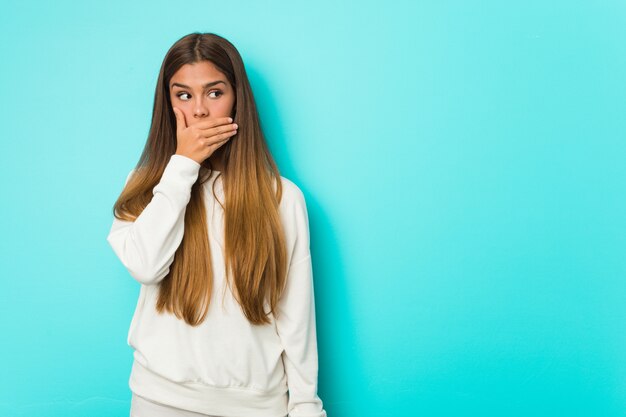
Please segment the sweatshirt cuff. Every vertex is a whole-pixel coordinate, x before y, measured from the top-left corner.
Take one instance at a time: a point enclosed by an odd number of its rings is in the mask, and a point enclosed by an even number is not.
[[[181,155],[173,154],[165,168],[162,178],[167,180],[172,179],[179,181],[183,181],[187,184],[193,185],[197,179],[201,165],[191,158]]]
[[[186,156],[178,154],[172,154],[169,163],[173,163],[177,164],[191,168],[195,168],[199,171],[201,164],[200,164],[194,160]]]
[[[153,189],[153,194],[161,192],[171,196],[176,196],[176,200],[181,202],[184,207],[190,201],[191,189],[198,177],[201,165],[192,159],[181,155],[173,154],[165,168],[160,181]]]

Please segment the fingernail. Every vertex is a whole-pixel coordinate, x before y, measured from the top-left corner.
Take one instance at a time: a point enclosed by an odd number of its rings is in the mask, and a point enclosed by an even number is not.
[[[230,123],[231,121],[232,123],[233,119],[229,117],[228,119]]]

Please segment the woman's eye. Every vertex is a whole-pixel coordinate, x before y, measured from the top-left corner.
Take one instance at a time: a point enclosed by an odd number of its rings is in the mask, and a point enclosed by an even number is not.
[[[219,90],[214,90],[207,93],[213,98],[217,98],[223,94],[224,93]],[[185,101],[189,100],[189,93],[182,92],[177,94],[177,97],[182,100]],[[211,94],[217,94],[217,96],[211,96]]]

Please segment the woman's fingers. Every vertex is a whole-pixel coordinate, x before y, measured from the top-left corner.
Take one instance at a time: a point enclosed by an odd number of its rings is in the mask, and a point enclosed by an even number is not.
[[[207,138],[211,138],[213,136],[228,132],[237,131],[238,125],[234,124],[221,125],[221,126],[199,130],[198,133],[199,137]]]
[[[229,123],[233,122],[232,118],[228,117],[219,117],[221,118],[211,119],[207,120],[196,123],[192,126],[200,130],[210,129],[223,125],[231,124]]]
[[[211,145],[222,142],[226,142],[229,138],[236,134],[237,132],[236,130],[232,130],[220,134],[214,135],[204,142],[207,146],[211,146]]]

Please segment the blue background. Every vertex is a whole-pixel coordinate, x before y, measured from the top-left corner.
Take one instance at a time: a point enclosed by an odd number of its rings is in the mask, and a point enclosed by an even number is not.
[[[179,38],[192,31],[215,32],[234,42],[244,58],[270,144],[282,173],[302,188],[309,208],[316,297],[320,370],[318,391],[330,416],[626,416],[626,116],[626,4],[622,1],[408,1],[384,2],[195,1],[75,2],[55,1],[0,2],[1,106],[1,271],[0,415],[29,417],[128,416],[130,393],[127,383],[133,355],[125,340],[139,289],[105,241],[112,221],[111,209],[147,138],[157,72],[166,51]]]

